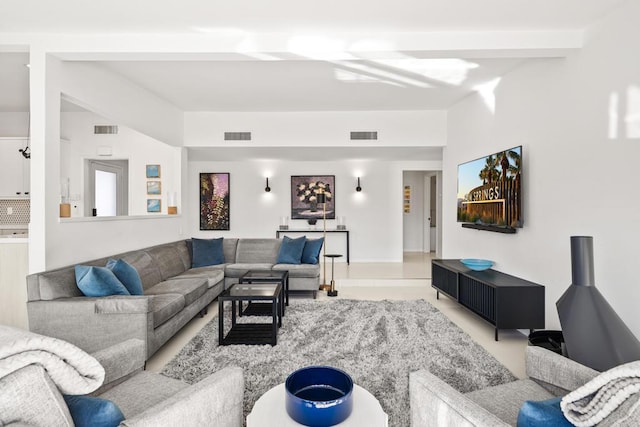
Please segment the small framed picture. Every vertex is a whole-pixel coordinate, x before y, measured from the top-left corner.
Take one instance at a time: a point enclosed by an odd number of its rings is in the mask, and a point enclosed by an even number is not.
[[[147,212],[152,213],[157,213],[161,212],[161,200],[159,199],[147,199]]]
[[[149,178],[160,178],[161,176],[161,170],[160,165],[146,165],[146,177]]]
[[[147,181],[147,194],[150,195],[160,195],[161,193],[161,181]]]

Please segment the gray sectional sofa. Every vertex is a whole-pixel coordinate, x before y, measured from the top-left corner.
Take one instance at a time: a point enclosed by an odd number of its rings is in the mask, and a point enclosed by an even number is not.
[[[224,264],[195,268],[191,268],[190,240],[183,240],[128,252],[81,263],[92,266],[105,266],[109,259],[123,259],[136,268],[141,279],[145,295],[114,295],[106,297],[85,297],[77,287],[73,265],[27,276],[29,330],[37,333],[62,339],[72,343],[88,352],[94,352],[132,338],[140,339],[145,343],[147,359],[152,355],[191,319],[206,308],[223,290],[238,282],[239,277],[249,269],[289,270],[289,291],[306,291],[315,293],[319,287],[320,269],[318,264],[276,264],[281,241],[277,239],[250,239],[224,238],[223,242]]]

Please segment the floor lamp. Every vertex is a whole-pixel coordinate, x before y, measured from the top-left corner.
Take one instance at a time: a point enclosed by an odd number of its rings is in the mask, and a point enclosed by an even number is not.
[[[326,283],[326,258],[324,255],[326,255],[326,242],[327,244],[326,237],[326,196],[323,192],[316,195],[317,199],[317,202],[323,205],[323,282],[320,286],[320,290],[326,291],[330,290],[330,285]]]

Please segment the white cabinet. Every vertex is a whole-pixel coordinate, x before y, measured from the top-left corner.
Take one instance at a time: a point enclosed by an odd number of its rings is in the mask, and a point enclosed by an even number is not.
[[[5,197],[28,196],[30,189],[30,159],[26,159],[19,150],[25,148],[27,144],[27,138],[14,138],[0,137],[0,197]]]

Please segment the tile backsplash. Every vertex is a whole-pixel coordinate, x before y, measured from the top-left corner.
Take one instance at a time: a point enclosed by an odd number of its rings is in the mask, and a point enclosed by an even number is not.
[[[0,225],[27,225],[30,221],[30,199],[0,199]]]

